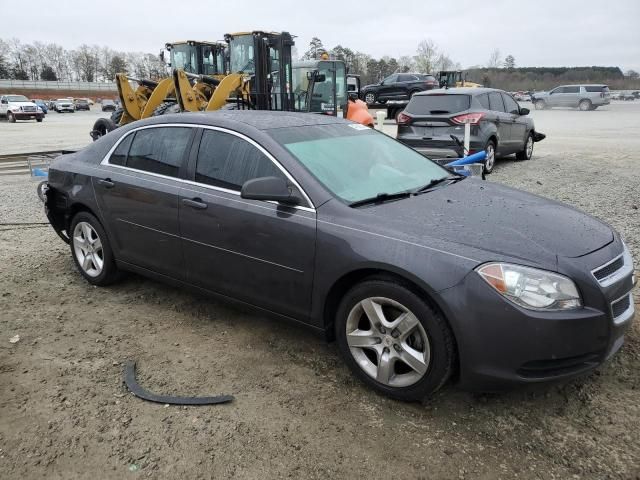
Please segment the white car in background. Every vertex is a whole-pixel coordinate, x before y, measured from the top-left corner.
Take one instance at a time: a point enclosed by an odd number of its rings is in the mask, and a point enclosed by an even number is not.
[[[8,121],[14,123],[18,120],[30,120],[34,119],[38,122],[43,122],[44,114],[43,110],[24,96],[20,95],[2,94],[0,97],[0,117],[6,117]]]
[[[73,113],[75,112],[75,107],[74,103],[72,99],[58,99],[55,103],[54,108],[57,113],[61,113],[65,111],[67,111]]]

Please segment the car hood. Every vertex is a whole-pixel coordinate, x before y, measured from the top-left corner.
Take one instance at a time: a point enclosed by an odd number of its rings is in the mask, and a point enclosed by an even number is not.
[[[370,85],[365,85],[365,86],[360,89],[362,90],[374,88],[376,88],[380,86],[379,84],[368,84]]]
[[[428,246],[437,246],[444,249],[446,245],[455,246],[455,252],[464,255],[466,245],[469,257],[478,258],[480,250],[492,253],[478,260],[486,261],[504,256],[522,259],[549,268],[557,266],[557,257],[579,257],[601,248],[614,240],[613,231],[608,225],[578,210],[548,199],[497,184],[473,179],[464,180],[414,197],[358,209],[363,215],[375,217],[367,222],[367,230]]]

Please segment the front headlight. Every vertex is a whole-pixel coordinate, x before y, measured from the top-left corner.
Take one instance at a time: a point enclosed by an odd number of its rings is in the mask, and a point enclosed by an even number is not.
[[[582,304],[576,285],[572,280],[562,275],[548,271],[516,265],[503,263],[489,263],[476,268],[477,273],[491,286],[502,295],[517,304],[525,308],[537,310],[566,310],[580,308]]]

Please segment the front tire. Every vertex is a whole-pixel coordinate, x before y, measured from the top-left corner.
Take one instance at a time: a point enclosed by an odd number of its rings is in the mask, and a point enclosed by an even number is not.
[[[516,159],[521,160],[530,160],[532,156],[533,152],[534,143],[533,138],[533,134],[529,133],[525,141],[522,151],[516,153]]]
[[[71,253],[76,266],[84,278],[93,285],[102,286],[108,285],[120,279],[120,273],[117,268],[111,247],[105,231],[96,217],[89,212],[81,211],[73,217],[69,231]]]
[[[338,310],[335,326],[338,345],[341,353],[350,369],[366,384],[389,397],[406,401],[421,401],[443,386],[453,371],[456,359],[453,335],[442,315],[410,289],[390,278],[377,278],[373,277],[352,288],[344,297]]]
[[[7,118],[8,122],[12,123],[16,123],[16,119],[12,112],[8,112],[7,114]]]
[[[488,174],[492,173],[495,165],[496,157],[496,145],[495,141],[491,139],[487,143],[485,147],[486,157],[484,165],[484,173]]]

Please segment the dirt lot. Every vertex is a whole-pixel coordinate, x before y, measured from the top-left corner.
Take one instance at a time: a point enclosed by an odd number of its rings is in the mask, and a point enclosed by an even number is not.
[[[640,329],[635,322],[620,353],[591,376],[567,383],[492,395],[469,394],[449,385],[426,405],[399,403],[377,395],[355,380],[339,359],[336,348],[306,330],[134,276],[111,288],[93,288],[74,269],[68,248],[49,227],[0,225],[0,477],[7,479],[58,478],[388,478],[571,479],[640,478]],[[614,105],[591,113],[563,110],[533,112],[539,130],[548,134],[529,162],[500,161],[489,181],[506,183],[569,203],[609,222],[624,235],[636,259],[640,262],[640,102]],[[233,393],[237,399],[229,405],[183,408],[147,403],[126,393],[121,384],[122,361],[138,359],[140,382],[152,391],[186,395]],[[44,221],[32,181],[22,176],[0,177],[0,223]],[[8,342],[19,333],[19,343]]]

